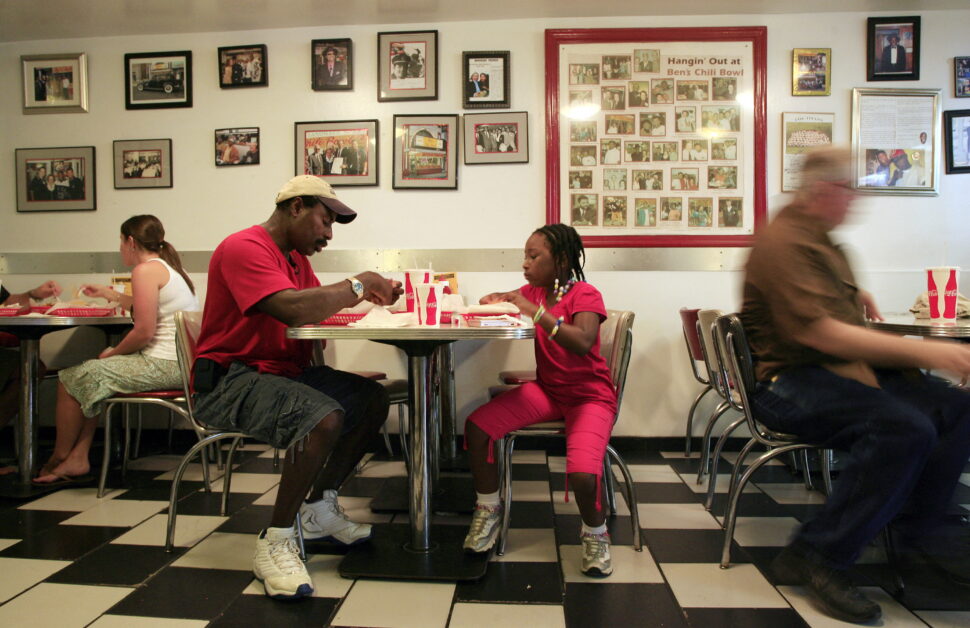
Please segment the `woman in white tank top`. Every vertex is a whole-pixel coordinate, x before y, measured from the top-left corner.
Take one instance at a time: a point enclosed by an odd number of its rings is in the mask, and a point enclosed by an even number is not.
[[[164,228],[156,217],[149,215],[133,216],[122,224],[120,250],[125,265],[132,267],[132,296],[123,295],[106,286],[94,285],[81,286],[85,294],[116,302],[132,312],[134,327],[116,347],[107,347],[98,357],[61,371],[55,413],[57,432],[53,454],[33,481],[38,484],[71,484],[83,480],[90,470],[88,456],[99,416],[107,399],[117,393],[130,393],[181,388],[181,381],[175,348],[174,312],[181,310],[196,311],[200,309],[193,287],[174,248],[164,238]]]

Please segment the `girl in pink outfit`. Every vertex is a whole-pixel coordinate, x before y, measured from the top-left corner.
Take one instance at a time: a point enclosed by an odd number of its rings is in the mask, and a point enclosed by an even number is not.
[[[528,283],[513,292],[487,294],[480,303],[511,302],[535,322],[536,380],[502,394],[474,412],[465,424],[465,437],[478,500],[464,548],[470,552],[485,552],[495,544],[502,523],[497,467],[491,454],[493,443],[511,431],[539,422],[565,419],[568,482],[572,487],[582,516],[583,574],[604,578],[612,573],[609,549],[609,536],[600,502],[600,487],[605,453],[617,409],[616,395],[609,369],[600,352],[599,327],[608,315],[599,291],[583,280],[584,249],[579,235],[570,225],[547,225],[533,232],[525,246],[524,275]]]

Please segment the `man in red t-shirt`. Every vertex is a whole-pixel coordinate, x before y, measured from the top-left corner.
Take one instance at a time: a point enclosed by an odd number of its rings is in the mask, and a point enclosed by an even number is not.
[[[207,294],[193,375],[197,417],[205,423],[220,428],[238,430],[278,448],[288,448],[270,527],[259,534],[254,562],[254,575],[263,581],[267,595],[276,598],[299,598],[313,593],[312,583],[297,550],[294,520],[299,512],[305,539],[324,539],[347,545],[369,540],[371,526],[350,521],[337,504],[337,489],[349,475],[388,416],[388,397],[382,385],[360,376],[310,364],[311,343],[286,339],[287,327],[319,322],[341,309],[366,300],[389,306],[402,293],[401,284],[366,271],[329,286],[320,286],[307,257],[323,249],[332,237],[334,222],[345,224],[357,217],[355,212],[338,200],[330,185],[316,176],[300,175],[287,182],[276,196],[276,209],[267,221],[229,236],[217,247],[210,262]]]

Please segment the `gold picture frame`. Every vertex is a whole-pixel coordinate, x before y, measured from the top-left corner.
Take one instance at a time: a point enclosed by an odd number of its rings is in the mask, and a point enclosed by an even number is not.
[[[832,52],[831,48],[794,48],[792,54],[792,96],[829,96],[831,92]]]

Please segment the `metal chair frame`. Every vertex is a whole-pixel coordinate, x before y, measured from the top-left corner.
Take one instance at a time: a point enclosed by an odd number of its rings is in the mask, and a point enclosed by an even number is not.
[[[687,417],[684,454],[687,459],[691,454],[694,414],[701,400],[714,389],[709,377],[704,377],[699,371],[697,365],[698,361],[705,363],[705,370],[707,365],[705,360],[697,326],[697,315],[699,309],[680,308],[679,312],[681,317],[684,338],[692,373],[696,381],[703,385],[702,389],[697,395],[690,406]]]

